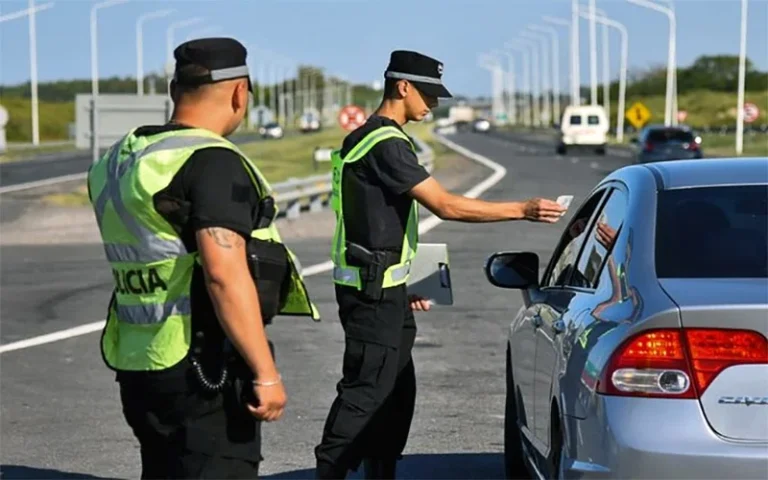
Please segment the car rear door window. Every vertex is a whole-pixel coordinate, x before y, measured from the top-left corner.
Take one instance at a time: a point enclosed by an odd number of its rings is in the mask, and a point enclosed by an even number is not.
[[[625,218],[627,207],[627,197],[624,191],[613,188],[588,236],[569,284],[573,286],[587,288],[596,288],[598,283],[601,271],[608,255],[612,249]]]
[[[656,273],[659,278],[768,278],[768,185],[735,185],[679,189],[659,192],[658,200],[655,252]]]
[[[587,228],[606,190],[602,189],[596,192],[588,199],[574,216],[562,235],[542,281],[542,286],[552,287],[565,285],[575,265],[580,248],[586,236]]]
[[[689,143],[694,142],[694,137],[692,133],[688,131],[677,129],[658,129],[650,131],[647,140],[651,143],[657,144],[676,143]]]

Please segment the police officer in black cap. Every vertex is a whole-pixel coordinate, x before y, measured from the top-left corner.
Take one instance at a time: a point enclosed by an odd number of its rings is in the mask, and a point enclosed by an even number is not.
[[[356,470],[363,464],[366,478],[395,478],[397,461],[405,448],[414,411],[416,387],[412,350],[417,333],[413,311],[429,311],[429,300],[408,295],[406,285],[409,262],[413,257],[418,227],[415,214],[420,203],[441,219],[474,222],[521,220],[555,223],[564,210],[553,200],[536,199],[520,202],[486,202],[449,193],[420,165],[411,143],[401,127],[409,121],[421,121],[438,103],[438,98],[452,97],[442,82],[443,63],[414,51],[393,51],[386,71],[383,100],[367,122],[346,137],[338,156],[333,161],[334,196],[337,224],[332,256],[334,266],[333,275],[340,318],[345,334],[342,378],[337,385],[337,396],[330,409],[320,443],[315,449],[317,478],[344,478],[349,470]]]
[[[119,207],[150,217],[159,213],[173,227],[184,247],[178,254],[153,247],[164,239],[148,240],[144,254],[160,260],[184,255],[185,260],[161,271],[163,283],[177,289],[188,288],[190,302],[187,307],[134,309],[130,320],[144,329],[129,325],[127,316],[109,324],[102,342],[105,361],[117,374],[124,414],[141,446],[142,478],[256,478],[261,457],[261,422],[279,420],[287,400],[265,331],[266,316],[264,291],[255,289],[245,251],[258,219],[272,219],[252,177],[258,171],[247,158],[240,156],[224,138],[235,131],[246,114],[251,87],[244,46],[230,38],[205,38],[184,43],[175,50],[176,68],[170,87],[175,110],[168,124],[142,126],[132,131],[111,151],[126,156],[119,168],[150,162],[140,173],[129,171],[123,178],[133,178],[133,191],[165,181],[147,203]],[[160,151],[153,160],[140,160],[145,151]],[[186,253],[197,252],[197,261]],[[97,174],[90,181],[98,186]],[[182,315],[190,314],[189,324]],[[147,182],[140,188],[134,183]],[[152,326],[165,325],[157,331]]]

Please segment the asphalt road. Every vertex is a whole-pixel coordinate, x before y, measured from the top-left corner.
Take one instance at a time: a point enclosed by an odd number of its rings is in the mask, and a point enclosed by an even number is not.
[[[92,161],[91,150],[84,151],[53,153],[49,153],[38,155],[32,155],[27,159],[4,163],[0,164],[0,187],[13,185],[86,172]],[[260,135],[253,133],[233,136],[234,143],[245,143],[261,140]]]
[[[406,454],[399,473],[399,478],[503,478],[503,423],[505,331],[513,313],[522,303],[518,292],[495,289],[486,280],[481,266],[489,253],[501,250],[531,250],[547,262],[564,226],[564,222],[554,225],[523,223],[469,224],[444,222],[422,237],[422,242],[449,242],[456,305],[417,315],[419,334],[414,354],[419,384],[417,409]],[[123,420],[113,376],[103,365],[98,348],[98,332],[2,355],[0,434],[3,478],[136,478],[140,471],[137,445]],[[264,478],[313,478],[313,448],[318,439],[340,375],[343,338],[337,318],[332,286],[325,273],[308,278],[308,287],[324,318],[321,323],[291,318],[281,319],[269,328],[289,396],[289,406],[282,421],[264,427]],[[110,280],[98,245],[64,247],[2,247],[2,343],[102,319]],[[450,139],[507,167],[507,175],[482,197],[493,200],[523,199],[535,196],[575,195],[575,206],[606,173],[625,164],[627,159],[610,156],[553,156],[551,147],[468,133],[453,135]],[[305,266],[326,261],[330,239],[290,242]]]

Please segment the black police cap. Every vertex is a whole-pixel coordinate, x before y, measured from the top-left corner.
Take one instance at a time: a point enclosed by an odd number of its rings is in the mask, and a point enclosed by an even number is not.
[[[174,57],[176,61],[176,67],[174,75],[175,82],[180,85],[196,86],[240,78],[248,78],[249,90],[253,90],[247,63],[246,65],[247,49],[236,39],[215,37],[190,40],[178,46],[174,51]],[[195,75],[185,74],[181,68],[189,65],[195,65],[208,70],[208,75]]]
[[[385,72],[385,78],[389,78],[397,80],[403,79],[413,83],[415,87],[428,96],[440,98],[452,98],[451,94],[442,83],[443,65],[440,61],[414,51],[398,50],[391,53],[389,64]]]

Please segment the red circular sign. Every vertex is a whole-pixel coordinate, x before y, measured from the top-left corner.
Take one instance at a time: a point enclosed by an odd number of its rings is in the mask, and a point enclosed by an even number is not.
[[[744,121],[748,123],[754,122],[759,116],[759,108],[755,105],[751,103],[744,103]]]
[[[341,127],[348,131],[354,130],[365,123],[366,117],[364,110],[356,105],[347,105],[341,109],[338,116],[338,120]]]

